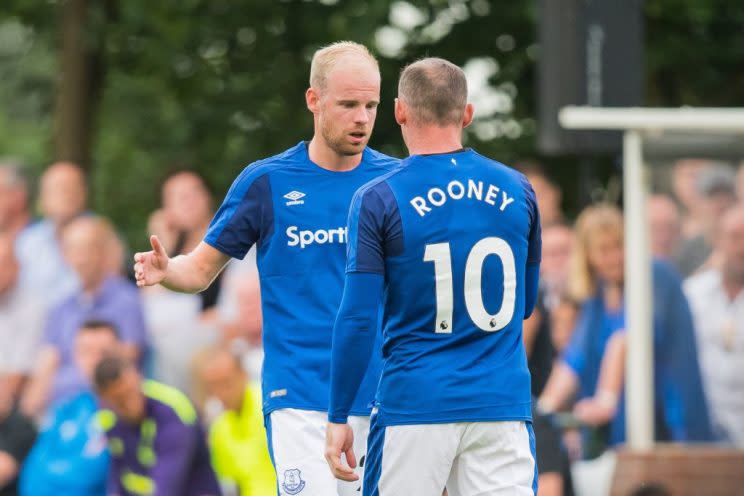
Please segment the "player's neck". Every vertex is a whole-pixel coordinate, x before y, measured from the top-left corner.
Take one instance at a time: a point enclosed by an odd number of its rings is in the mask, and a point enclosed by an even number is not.
[[[443,128],[434,126],[428,126],[412,129],[408,129],[405,135],[405,142],[410,155],[417,155],[447,153],[463,149],[461,131],[450,127]]]
[[[328,146],[324,141],[315,135],[308,145],[308,154],[311,161],[321,168],[337,172],[348,171],[353,169],[360,164],[362,157],[362,153],[354,155],[341,155]]]

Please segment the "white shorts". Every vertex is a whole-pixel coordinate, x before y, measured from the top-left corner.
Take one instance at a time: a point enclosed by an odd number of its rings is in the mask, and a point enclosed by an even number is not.
[[[364,472],[365,458],[369,428],[369,417],[349,417],[348,421],[354,432],[354,449],[357,461],[356,473],[361,477],[358,481],[350,483],[335,479],[324,457],[327,416],[326,412],[292,409],[280,409],[270,413],[266,426],[271,456],[277,474],[278,494],[282,496],[360,496]]]
[[[446,486],[449,496],[535,496],[537,492],[537,468],[535,454],[535,440],[531,424],[519,421],[450,423],[446,424],[402,425],[383,427],[376,424],[374,414],[368,444],[367,465],[363,496],[440,496]]]

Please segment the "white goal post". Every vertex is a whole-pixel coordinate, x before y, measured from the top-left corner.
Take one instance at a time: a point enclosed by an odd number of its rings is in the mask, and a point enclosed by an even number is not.
[[[644,138],[669,132],[699,132],[703,134],[744,134],[744,108],[612,108],[567,106],[559,112],[559,121],[566,129],[601,130],[623,130],[623,177],[625,232],[625,298],[627,341],[625,391],[626,395],[626,427],[628,447],[634,450],[650,450],[654,443],[654,422],[652,298],[653,293],[650,267],[651,257],[646,211],[647,187],[643,156]]]

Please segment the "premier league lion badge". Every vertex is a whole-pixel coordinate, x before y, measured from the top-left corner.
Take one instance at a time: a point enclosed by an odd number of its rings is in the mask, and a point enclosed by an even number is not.
[[[281,484],[285,492],[290,495],[295,495],[299,493],[305,488],[306,482],[302,480],[301,475],[301,471],[298,469],[292,469],[284,471],[284,482]]]

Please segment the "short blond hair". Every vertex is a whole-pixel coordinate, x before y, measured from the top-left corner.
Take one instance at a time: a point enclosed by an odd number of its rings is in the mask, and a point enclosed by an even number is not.
[[[462,125],[468,95],[467,82],[464,72],[461,68],[445,59],[433,57],[427,57],[419,60],[408,65],[402,70],[398,86],[398,97],[408,105],[417,124],[424,125],[435,125],[440,127]]]
[[[596,274],[590,264],[588,251],[590,240],[599,234],[608,232],[617,235],[622,243],[624,232],[623,215],[619,208],[610,204],[598,204],[588,207],[582,211],[576,221],[575,228],[575,240],[569,261],[568,293],[573,300],[581,303],[596,294],[597,288]]]
[[[325,89],[327,82],[327,76],[336,65],[343,59],[350,57],[360,58],[368,61],[379,73],[379,65],[376,59],[364,45],[350,41],[339,41],[318,49],[314,54],[312,59],[310,73],[310,86],[319,90]]]

